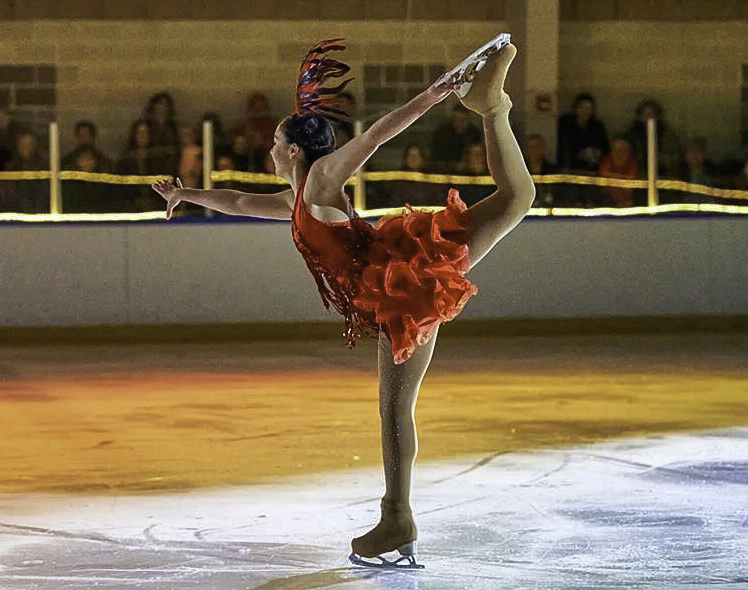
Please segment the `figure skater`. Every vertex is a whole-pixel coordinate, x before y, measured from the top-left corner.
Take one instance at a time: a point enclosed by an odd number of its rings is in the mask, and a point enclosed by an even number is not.
[[[328,51],[345,49],[341,39],[331,39],[311,48],[301,68],[296,95],[296,112],[278,124],[271,152],[277,175],[289,182],[292,188],[275,194],[251,194],[228,190],[196,190],[164,180],[153,186],[166,200],[166,218],[182,200],[230,214],[291,221],[292,238],[314,278],[326,308],[332,305],[345,319],[347,340],[351,346],[358,335],[369,332],[378,334],[379,403],[385,487],[379,523],[367,533],[352,540],[351,562],[376,567],[423,567],[415,561],[417,530],[410,503],[411,476],[418,446],[414,414],[418,390],[431,359],[440,323],[454,318],[477,289],[465,276],[525,215],[534,199],[535,188],[507,119],[512,104],[502,85],[517,50],[512,44],[496,45],[468,67],[440,79],[407,103],[383,116],[364,132],[336,150],[333,129],[328,119],[342,115],[333,100],[350,79],[331,89],[320,87],[324,81],[345,76],[350,67],[326,55]],[[490,173],[498,186],[495,192],[468,209],[454,189],[449,191],[446,208],[435,213],[410,210],[384,218],[373,226],[357,216],[343,190],[345,182],[363,166],[379,146],[400,133],[454,90],[466,107],[482,115]],[[399,551],[391,560],[384,554]]]

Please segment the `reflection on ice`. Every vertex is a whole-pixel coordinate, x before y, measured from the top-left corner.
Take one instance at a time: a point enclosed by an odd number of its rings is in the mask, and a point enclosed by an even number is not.
[[[419,559],[427,569],[407,572],[379,571],[353,567],[347,561],[349,540],[376,520],[380,479],[379,470],[362,470],[285,480],[272,484],[170,495],[116,497],[0,496],[0,588],[19,590],[69,590],[82,588],[167,590],[173,588],[211,590],[244,589],[284,590],[331,589],[429,590],[530,588],[534,589],[669,588],[748,585],[745,551],[748,546],[748,428],[729,431],[628,440],[570,449],[494,455],[418,466],[415,499],[420,526]]]

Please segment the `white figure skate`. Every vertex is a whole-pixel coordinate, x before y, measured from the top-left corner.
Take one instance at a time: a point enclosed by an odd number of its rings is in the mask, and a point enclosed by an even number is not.
[[[510,43],[511,37],[509,33],[502,33],[470,54],[466,59],[443,75],[438,81],[439,84],[445,82],[457,75],[457,82],[462,82],[460,86],[454,91],[461,99],[466,96],[472,86],[471,80],[473,75],[479,71],[485,64],[488,57]]]
[[[393,559],[388,559],[380,555],[370,558],[362,557],[354,553],[350,554],[349,559],[353,564],[368,567],[386,569],[424,569],[425,566],[417,563],[415,558],[416,550],[416,542],[411,542],[403,545],[396,549],[401,556]]]

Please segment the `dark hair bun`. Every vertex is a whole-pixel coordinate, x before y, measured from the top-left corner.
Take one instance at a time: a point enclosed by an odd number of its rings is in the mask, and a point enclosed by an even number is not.
[[[318,129],[318,124],[316,119],[310,116],[304,123],[304,128],[305,132],[311,135]]]
[[[299,145],[309,165],[321,157],[333,152],[336,146],[334,131],[329,121],[321,115],[312,113],[301,115],[293,115],[286,120],[283,129],[286,140],[290,143]]]

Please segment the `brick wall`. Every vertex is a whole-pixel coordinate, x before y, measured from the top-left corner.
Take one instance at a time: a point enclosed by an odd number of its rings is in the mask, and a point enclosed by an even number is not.
[[[56,89],[57,73],[56,66],[48,64],[19,65],[11,63],[3,63],[3,58],[0,53],[0,105],[13,111],[15,119],[24,126],[29,127],[36,133],[42,137],[46,135],[49,122],[54,120],[56,111],[57,97]]]
[[[129,0],[125,2],[111,2],[107,0],[25,0],[0,2],[0,20],[44,19],[181,20],[374,20],[467,20],[494,21],[507,19],[504,0],[372,0],[365,1],[335,0],[226,0],[219,2],[206,2],[202,0]],[[568,21],[637,20],[680,22],[689,21],[719,21],[746,19],[746,0],[656,0],[560,0],[561,18]]]
[[[128,124],[138,117],[149,95],[166,89],[175,95],[180,122],[193,125],[205,110],[218,110],[228,127],[241,117],[248,92],[266,91],[277,115],[291,110],[293,86],[300,58],[310,44],[323,37],[342,36],[350,40],[346,57],[358,78],[350,87],[367,115],[364,88],[365,66],[397,67],[455,63],[479,43],[506,27],[502,21],[333,21],[65,20],[12,20],[0,22],[0,65],[17,67],[39,87],[20,97],[38,101],[56,85],[56,103],[64,150],[72,144],[72,126],[78,118],[91,118],[99,124],[101,146],[113,156],[123,148]],[[575,92],[591,90],[598,99],[600,114],[614,133],[630,121],[636,103],[646,95],[662,100],[670,120],[683,136],[701,135],[708,139],[710,149],[719,157],[740,149],[742,71],[748,28],[748,19],[728,22],[562,21],[560,34],[559,109],[566,110]],[[11,95],[10,84],[0,82],[0,100]],[[450,108],[444,104],[432,116],[441,117]],[[44,106],[28,104],[30,110]]]
[[[560,0],[561,18],[568,21],[600,21],[615,20],[624,21],[629,20],[679,22],[728,21],[746,19],[748,11],[745,0],[714,0],[707,2],[703,0],[625,0]]]
[[[222,0],[218,2],[206,2],[202,0],[131,0],[116,3],[109,0],[22,0],[0,2],[0,19],[52,19],[179,20],[394,20],[468,20],[487,21],[504,20],[504,0],[372,0],[362,1],[340,0],[288,0],[281,2],[274,0]]]

